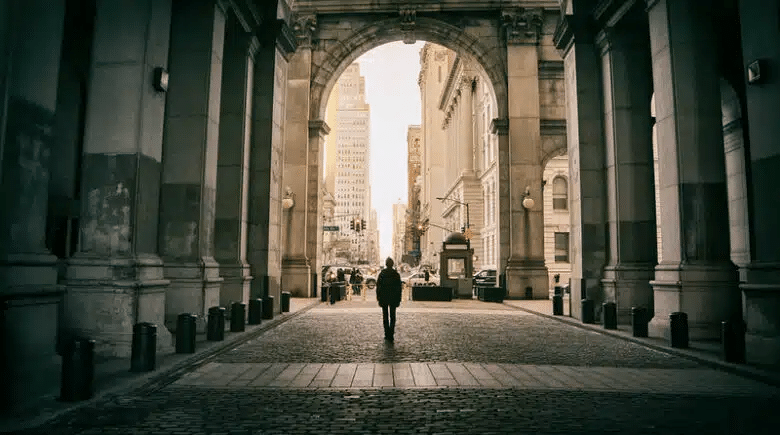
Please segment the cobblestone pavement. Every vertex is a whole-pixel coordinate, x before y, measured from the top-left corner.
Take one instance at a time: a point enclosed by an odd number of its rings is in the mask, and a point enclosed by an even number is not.
[[[209,359],[164,384],[115,396],[65,415],[25,434],[365,434],[599,433],[656,434],[680,433],[737,434],[775,434],[780,421],[780,394],[774,388],[613,337],[591,332],[499,304],[465,301],[438,303],[405,302],[400,311],[394,345],[382,341],[381,314],[369,295],[368,300],[322,304],[229,351]],[[337,372],[348,367],[356,380],[361,369],[371,368],[372,385],[396,385],[386,375],[429,368],[428,387],[371,387],[352,384],[347,389],[328,383],[315,388],[301,388],[294,382],[304,373],[313,379],[324,369]],[[433,367],[446,368],[457,382],[438,384],[443,372]],[[255,382],[265,376],[269,383]]]

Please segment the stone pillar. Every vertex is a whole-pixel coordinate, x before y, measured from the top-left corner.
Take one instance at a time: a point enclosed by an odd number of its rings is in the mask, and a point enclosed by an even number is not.
[[[295,42],[290,30],[283,21],[270,19],[269,23],[257,36],[260,43],[254,64],[249,182],[247,258],[252,276],[250,298],[256,298],[272,295],[278,307],[280,293],[282,244],[281,235],[281,203],[282,169],[284,151],[285,121],[288,57],[295,49]]]
[[[59,66],[65,8],[64,1],[33,0],[7,2],[0,7],[0,24],[4,31],[0,37],[0,159],[0,335],[0,369],[3,373],[0,382],[0,409],[19,404],[42,394],[55,385],[59,377],[55,348],[61,291],[57,287],[56,257],[50,254],[44,245],[49,187],[49,158],[56,103]]]
[[[322,159],[320,154],[324,148],[325,138],[330,131],[329,127],[323,120],[311,120],[309,124],[309,132],[308,165],[309,177],[307,189],[307,256],[311,263],[311,275],[310,290],[304,295],[314,297],[315,286],[321,282],[322,258],[323,235],[322,228],[322,197],[320,188],[322,181],[320,163]]]
[[[163,153],[159,242],[160,255],[165,259],[165,276],[171,280],[166,299],[166,322],[173,326],[179,313],[198,314],[200,328],[204,327],[207,308],[219,305],[221,278],[219,274],[219,265],[214,258],[214,237],[218,144],[219,133],[222,62],[225,24],[225,13],[219,1],[192,2],[185,0],[174,0],[171,28],[170,73],[170,88],[167,99]]]
[[[654,276],[654,268],[657,260],[652,129],[650,106],[653,90],[649,39],[646,22],[626,22],[627,17],[615,27],[603,30],[597,36],[602,55],[607,183],[607,215],[609,231],[609,262],[604,271],[605,300],[617,302],[618,323],[629,324],[631,320],[631,308],[638,305],[653,310],[653,290],[650,283]]]
[[[532,289],[533,298],[548,298],[548,277],[544,256],[544,227],[543,214],[541,150],[538,47],[543,17],[541,10],[527,9],[516,15],[510,14],[503,17],[510,23],[507,27],[507,53],[509,142],[508,146],[509,184],[508,194],[509,210],[509,219],[501,221],[503,226],[508,224],[510,228],[510,250],[506,266],[506,284],[509,298],[525,297],[528,288]],[[525,209],[522,204],[526,190],[535,203],[530,209]]]
[[[780,99],[780,82],[773,72],[772,79],[746,85],[747,116],[757,121],[748,124],[750,155],[750,169],[747,181],[751,203],[752,238],[750,242],[752,249],[752,260],[744,272],[747,281],[741,285],[743,301],[744,320],[747,324],[746,347],[746,360],[750,363],[765,364],[780,367],[780,248],[780,208],[777,204],[780,182],[777,175],[777,169],[780,165],[780,147],[777,142],[780,137],[780,114],[777,110],[777,103]],[[780,48],[776,42],[780,36],[780,19],[777,1],[743,0],[739,3],[742,28],[742,45],[745,67],[757,59],[762,59],[765,75],[767,62],[776,65],[780,62]]]
[[[506,279],[506,271],[507,263],[510,253],[510,226],[502,223],[509,222],[510,216],[509,161],[509,124],[507,118],[496,118],[491,121],[491,133],[497,135],[498,163],[498,180],[496,197],[498,218],[496,219],[498,229],[497,240],[498,247],[497,272],[499,275],[499,284]]]
[[[215,258],[220,265],[220,273],[224,280],[221,287],[219,305],[228,307],[233,301],[248,303],[250,296],[250,265],[246,262],[247,240],[247,223],[249,188],[250,125],[251,121],[254,56],[258,46],[258,41],[245,31],[236,19],[227,22],[222,78],[217,183],[214,238]]]
[[[474,151],[473,99],[473,95],[472,86],[474,82],[474,77],[464,77],[461,83],[461,97],[459,98],[458,109],[460,113],[459,125],[460,131],[459,136],[460,146],[458,163],[459,161],[460,171],[458,175],[465,176],[474,175],[474,161],[473,157]]]
[[[675,1],[648,1],[648,13],[652,54],[659,164],[661,227],[663,241],[661,261],[656,268],[655,280],[651,283],[654,290],[654,317],[649,326],[651,335],[669,337],[669,314],[678,311],[687,312],[690,338],[695,339],[711,339],[720,337],[720,322],[740,314],[740,297],[735,266],[730,260],[728,209],[721,118],[717,46],[709,6],[695,0]]]
[[[69,260],[66,279],[67,291],[64,323],[68,333],[96,339],[96,353],[129,358],[131,351],[132,327],[137,322],[151,322],[158,325],[158,349],[171,352],[171,337],[163,324],[167,284],[157,250],[158,214],[165,93],[156,89],[153,81],[155,68],[167,68],[171,3],[147,0],[142,3],[99,3],[97,8],[84,139],[81,191],[80,239],[78,252]]]
[[[300,45],[291,58],[288,71],[286,123],[283,181],[285,195],[293,199],[292,207],[283,209],[283,219],[282,230],[284,238],[282,268],[282,289],[297,297],[307,297],[311,289],[311,261],[317,260],[308,256],[310,238],[317,236],[306,233],[310,230],[308,215],[312,209],[316,213],[319,185],[315,186],[316,190],[310,195],[312,185],[311,178],[317,178],[318,174],[310,174],[309,136],[310,83],[311,77],[311,45],[305,43],[306,33],[311,34],[305,18],[301,18],[294,27]],[[313,196],[315,202],[311,204]]]
[[[582,319],[581,306],[582,299],[592,299],[598,307],[604,299],[601,279],[607,256],[606,180],[605,175],[605,165],[606,157],[603,133],[604,126],[601,82],[600,57],[594,42],[593,24],[586,18],[575,15],[569,15],[561,20],[555,34],[555,43],[564,60],[568,154],[570,177],[570,199],[572,280],[571,287],[572,315],[576,318]]]

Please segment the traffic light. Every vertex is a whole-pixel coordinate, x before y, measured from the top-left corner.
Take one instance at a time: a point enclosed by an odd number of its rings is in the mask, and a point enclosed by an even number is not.
[[[366,229],[366,223],[364,219],[361,219],[361,229],[364,230]]]
[[[351,230],[355,230],[355,222],[356,221],[352,220],[350,222],[350,228]]]

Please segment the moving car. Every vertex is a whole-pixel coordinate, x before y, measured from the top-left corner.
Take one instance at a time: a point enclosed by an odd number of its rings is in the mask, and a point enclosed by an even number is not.
[[[440,279],[438,275],[429,271],[429,276],[426,282],[425,275],[425,271],[420,271],[411,275],[406,278],[402,278],[402,281],[406,284],[410,286],[440,286]]]

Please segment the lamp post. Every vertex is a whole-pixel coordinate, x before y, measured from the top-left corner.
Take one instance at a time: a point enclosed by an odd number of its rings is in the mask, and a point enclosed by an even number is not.
[[[436,199],[441,200],[439,201],[449,200],[461,205],[464,205],[466,208],[466,228],[469,229],[470,227],[469,206],[469,204],[464,202],[447,197],[437,197]]]

